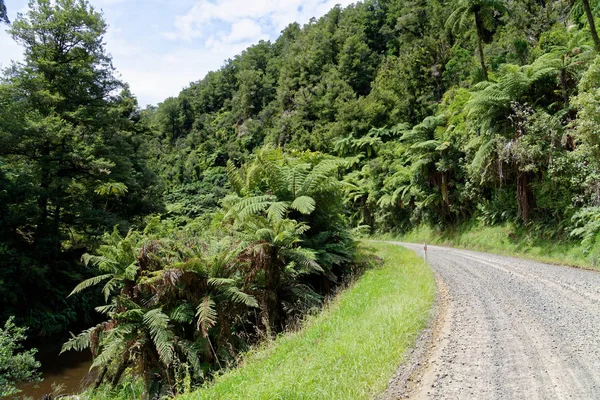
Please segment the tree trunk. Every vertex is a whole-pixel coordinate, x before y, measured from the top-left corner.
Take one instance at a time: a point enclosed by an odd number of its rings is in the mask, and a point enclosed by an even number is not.
[[[521,218],[526,225],[529,221],[530,200],[529,175],[527,172],[519,172],[517,180],[517,190],[516,197],[518,205],[518,213]]]
[[[485,81],[489,81],[487,70],[485,63],[483,48],[483,24],[480,16],[477,11],[475,14],[475,20],[477,33],[478,43],[478,48],[481,66],[483,74]]]
[[[123,361],[119,366],[112,380],[111,384],[113,388],[114,389],[118,384],[120,380],[122,375],[125,371],[128,366],[129,362]]]
[[[279,289],[281,282],[281,272],[278,260],[278,250],[274,246],[270,251],[269,261],[265,272],[264,304],[261,317],[262,322],[266,331],[267,336],[272,337],[273,333],[275,332],[280,321],[279,304]]]
[[[563,98],[565,105],[569,105],[568,86],[566,73],[566,69],[563,68],[560,72],[560,78],[561,84],[563,91]],[[563,57],[563,65],[564,63],[564,55]]]
[[[594,42],[596,52],[600,52],[600,38],[599,40],[598,34],[596,30],[594,18],[591,10],[589,0],[582,0],[582,1],[588,22],[593,40]]]
[[[105,365],[101,373],[96,380],[94,387],[94,389],[98,389],[100,385],[101,385],[108,370],[108,367],[106,366]]]
[[[370,232],[374,234],[374,219],[368,207],[367,202],[368,196],[363,196],[361,200],[363,211],[363,222],[370,227]]]

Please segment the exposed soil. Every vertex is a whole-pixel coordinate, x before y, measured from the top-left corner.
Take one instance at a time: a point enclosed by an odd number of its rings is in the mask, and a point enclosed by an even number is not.
[[[430,327],[430,340],[423,336],[418,345],[429,349],[421,352],[422,361],[410,361],[408,365],[420,365],[408,374],[406,365],[400,368],[383,398],[392,399],[410,398],[419,399],[600,399],[600,273],[470,251],[428,246],[428,261],[444,283],[438,284],[438,304],[446,302],[441,312],[437,311]],[[423,255],[422,245],[403,244]],[[447,287],[447,295],[439,289]]]

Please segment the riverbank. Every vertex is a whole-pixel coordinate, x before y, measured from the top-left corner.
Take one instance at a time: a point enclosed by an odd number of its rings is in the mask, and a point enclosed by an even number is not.
[[[383,243],[369,243],[376,254],[384,260],[383,265],[367,272],[354,284],[334,299],[317,315],[307,318],[301,329],[296,332],[284,334],[248,354],[239,367],[223,374],[207,387],[180,397],[181,400],[196,399],[260,399],[283,398],[314,399],[369,399],[385,390],[387,385],[426,323],[435,294],[434,278],[430,269],[412,252],[400,247]]]
[[[34,383],[22,383],[17,386],[21,391],[16,398],[21,399],[30,399],[37,400],[46,395],[57,397],[67,395],[74,395],[79,393],[92,383],[96,376],[96,371],[90,371],[90,367],[92,363],[92,357],[89,351],[79,352],[68,352],[60,354],[60,345],[62,340],[58,339],[57,343],[39,340],[37,345],[38,351],[37,358],[41,363],[40,371],[43,379],[42,382]]]

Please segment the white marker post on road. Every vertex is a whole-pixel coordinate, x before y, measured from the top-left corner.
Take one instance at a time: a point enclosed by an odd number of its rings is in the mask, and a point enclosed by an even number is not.
[[[424,260],[427,264],[427,245],[425,242],[424,247]]]

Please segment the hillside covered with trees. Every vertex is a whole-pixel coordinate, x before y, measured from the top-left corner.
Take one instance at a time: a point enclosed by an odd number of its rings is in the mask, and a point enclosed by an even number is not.
[[[290,24],[274,42],[259,42],[157,106],[141,109],[126,83],[120,81],[102,42],[107,26],[102,15],[85,0],[33,0],[28,12],[9,22],[0,0],[0,19],[25,52],[24,60],[4,70],[0,82],[0,321],[13,317],[33,335],[49,335],[92,326],[66,344],[65,349],[91,349],[100,372],[98,381],[118,385],[127,370],[142,376],[148,393],[178,393],[184,375],[199,385],[249,346],[284,330],[289,322],[314,309],[343,282],[369,265],[353,239],[357,233],[404,233],[423,223],[446,229],[475,219],[490,225],[512,222],[552,240],[584,245],[591,258],[600,254],[600,43],[595,25],[600,8],[588,0],[367,0],[345,8],[336,7],[305,25]]]

